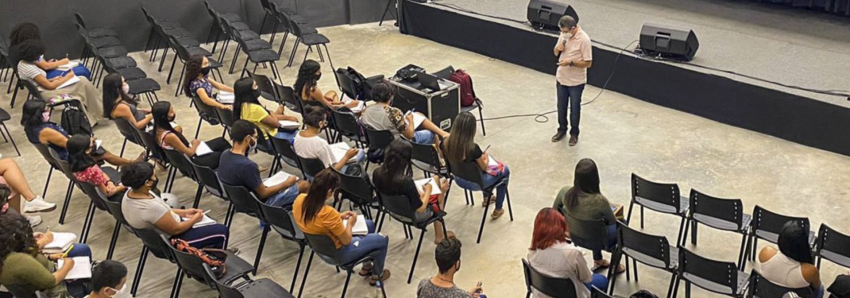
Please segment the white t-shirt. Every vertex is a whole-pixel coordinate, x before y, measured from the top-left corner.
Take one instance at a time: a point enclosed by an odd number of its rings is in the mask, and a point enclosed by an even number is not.
[[[312,137],[302,137],[299,132],[295,137],[293,146],[295,151],[300,157],[310,159],[317,159],[321,160],[325,167],[329,167],[338,162],[333,154],[328,142],[320,137],[316,136]]]
[[[40,68],[36,65],[25,61],[19,61],[17,68],[18,75],[23,79],[29,81],[35,85],[41,90],[42,90],[41,86],[36,83],[35,79],[39,76],[44,76],[46,80],[46,72]]]
[[[135,199],[128,196],[131,191],[127,191],[124,196],[121,205],[125,219],[134,229],[154,229],[162,235],[171,236],[171,235],[155,227],[155,223],[167,213],[171,213],[172,218],[179,223],[181,219],[177,214],[173,212],[171,207],[160,197],[151,192],[152,199]]]

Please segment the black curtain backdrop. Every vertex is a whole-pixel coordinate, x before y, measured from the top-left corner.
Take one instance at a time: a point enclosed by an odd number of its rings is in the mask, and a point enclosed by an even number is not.
[[[850,109],[760,86],[745,83],[724,77],[694,71],[663,63],[640,59],[625,53],[619,59],[615,73],[608,85],[608,89],[651,103],[689,113],[723,123],[759,132],[809,146],[845,155],[850,155],[850,134],[840,132],[850,126]],[[402,32],[523,66],[542,72],[554,74],[556,58],[550,52],[556,41],[556,37],[538,33],[529,30],[465,15],[428,5],[405,1],[402,12]],[[588,83],[598,87],[602,87],[611,72],[619,52],[593,47],[593,65],[588,74]],[[540,83],[554,85],[554,81]]]

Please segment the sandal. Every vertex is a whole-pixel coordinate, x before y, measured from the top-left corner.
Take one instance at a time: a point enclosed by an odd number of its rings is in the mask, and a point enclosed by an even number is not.
[[[370,275],[371,274],[371,270],[373,266],[368,266],[368,267],[364,265],[364,266],[361,267],[361,269],[358,274],[361,276],[365,277]]]
[[[504,209],[495,209],[491,215],[492,219],[495,220],[501,217],[504,213]]]
[[[491,195],[488,199],[483,200],[482,204],[482,208],[486,207],[492,204],[496,201],[496,199],[495,195]]]
[[[390,272],[388,269],[385,269],[381,275],[380,278],[380,280],[382,283],[390,278],[391,273]],[[371,286],[376,286],[378,281],[378,277],[374,276],[370,279],[370,282],[369,282]]]

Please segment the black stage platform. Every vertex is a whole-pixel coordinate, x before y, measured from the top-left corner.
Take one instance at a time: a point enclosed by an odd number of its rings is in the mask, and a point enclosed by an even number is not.
[[[616,71],[608,84],[608,89],[645,101],[696,115],[727,124],[763,133],[805,145],[850,156],[850,134],[842,131],[850,126],[850,109],[811,98],[793,94],[717,75],[684,68],[677,65],[639,58],[627,52],[620,54],[619,50],[593,46],[594,63],[588,74],[589,85],[602,87],[616,65]],[[401,32],[485,55],[547,73],[554,73],[556,60],[551,51],[557,37],[551,34],[533,31],[529,28],[482,18],[433,5],[403,1],[400,25]]]

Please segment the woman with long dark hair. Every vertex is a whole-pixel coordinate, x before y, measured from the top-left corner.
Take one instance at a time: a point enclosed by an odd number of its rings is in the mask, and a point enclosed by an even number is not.
[[[24,128],[26,134],[29,142],[33,144],[44,144],[56,151],[61,159],[68,160],[68,153],[66,149],[67,143],[69,137],[67,132],[60,126],[50,121],[50,110],[44,101],[36,99],[26,101],[23,106],[21,123]],[[115,166],[124,166],[144,159],[145,153],[141,153],[139,157],[135,160],[130,160],[122,158],[113,154],[101,146],[99,149],[92,152],[91,155],[97,161],[103,160]]]
[[[449,187],[448,180],[441,180],[436,174],[432,177],[440,187],[439,194],[432,195],[433,191],[431,183],[423,184],[421,192],[417,187],[409,170],[411,165],[412,145],[407,141],[396,139],[389,145],[384,153],[384,163],[372,173],[374,186],[379,193],[391,196],[403,196],[407,198],[412,208],[416,209],[414,221],[419,222],[424,222],[433,217],[434,213],[444,209],[444,196]],[[434,221],[435,244],[439,244],[446,236],[443,232],[442,222]]]
[[[570,244],[566,237],[567,232],[571,230],[572,226],[568,227],[562,214],[552,208],[544,208],[538,212],[534,222],[532,239],[527,258],[530,266],[541,273],[554,278],[568,278],[573,282],[577,298],[590,298],[592,286],[603,290],[607,289],[608,279],[603,275],[593,273],[588,266],[581,251]],[[549,296],[534,290],[533,298],[549,298]]]
[[[279,121],[285,120],[286,121],[299,122],[295,116],[284,115],[285,109],[283,105],[278,105],[277,109],[271,113],[260,104],[259,99],[261,93],[253,79],[249,78],[243,78],[236,81],[234,85],[235,95],[235,100],[233,108],[233,114],[235,120],[243,119],[252,123],[261,129],[262,132],[268,137],[273,137],[288,140],[292,142],[297,131],[290,127],[284,128]]]
[[[110,199],[120,200],[120,196],[114,196],[117,194],[122,194],[127,188],[120,184],[120,175],[114,168],[106,167],[101,168],[91,156],[91,154],[96,148],[96,144],[86,135],[77,134],[68,139],[66,146],[69,156],[68,160],[72,172],[76,179],[80,182],[88,183],[96,187]]]
[[[218,109],[227,110],[233,109],[230,105],[220,102],[217,95],[213,94],[213,88],[217,90],[232,93],[234,92],[233,88],[218,82],[209,76],[211,69],[209,61],[205,56],[199,55],[191,57],[186,63],[186,72],[183,84],[185,94],[190,97],[199,97],[203,103]]]
[[[570,227],[570,234],[577,245],[585,247],[582,242],[585,239],[593,239],[599,237],[590,228],[583,225],[581,221],[592,221],[601,220],[607,225],[608,231],[607,248],[613,247],[616,243],[617,227],[617,220],[612,209],[612,205],[600,191],[600,181],[597,166],[593,160],[585,158],[578,162],[575,169],[573,187],[567,186],[562,188],[556,198],[553,207],[561,211]],[[609,262],[602,257],[601,249],[593,249],[593,257],[596,267],[604,268],[609,266]],[[620,265],[619,271],[625,270],[624,266]]]
[[[293,88],[300,98],[307,103],[317,103],[327,108],[335,109],[343,107],[347,107],[356,113],[360,113],[364,107],[360,101],[353,99],[347,99],[342,102],[337,92],[333,90],[323,93],[318,86],[318,80],[322,77],[321,66],[316,60],[307,60],[300,66],[296,81],[293,86]]]
[[[195,139],[190,142],[183,136],[181,126],[173,127],[172,122],[176,119],[176,114],[170,102],[165,101],[161,101],[153,104],[153,113],[155,132],[155,137],[160,147],[166,150],[176,150],[189,157],[197,164],[208,167],[214,170],[218,168],[219,160],[222,152],[231,148],[231,144],[225,139],[220,137],[205,142]],[[212,151],[201,155],[197,154],[202,142]]]
[[[475,143],[474,139],[477,129],[475,116],[468,112],[463,112],[456,117],[450,133],[450,137],[441,143],[441,145],[444,155],[450,164],[455,167],[463,163],[473,162],[478,166],[484,184],[481,187],[487,188],[495,184],[504,179],[509,181],[510,171],[508,166],[494,159],[486,152],[481,150],[480,146]],[[495,201],[495,208],[491,216],[493,219],[497,219],[504,214],[503,205],[509,184],[505,182],[496,187],[495,199],[492,196],[484,201],[483,206],[487,206]],[[479,186],[460,178],[456,178],[457,184],[465,189],[478,190]]]
[[[117,73],[113,73],[105,76],[102,83],[103,95],[103,103],[104,117],[110,119],[121,118],[126,120],[137,129],[143,131],[150,122],[152,118],[150,115],[150,110],[138,108],[138,101],[128,94],[129,90],[129,86],[121,75]]]
[[[809,242],[809,233],[798,221],[789,221],[782,228],[779,234],[778,242],[779,250],[769,246],[762,249],[758,255],[757,270],[764,278],[778,285],[794,289],[809,287],[815,292],[814,298],[822,298],[824,294],[824,288],[820,279],[818,268],[814,264],[814,260]]]
[[[383,282],[390,277],[390,271],[384,269],[385,260],[389,241],[388,237],[375,233],[374,223],[370,220],[365,221],[368,228],[368,234],[361,236],[352,235],[352,230],[357,220],[357,215],[352,210],[340,213],[332,207],[325,204],[326,200],[331,199],[340,186],[340,177],[330,169],[324,169],[315,176],[308,193],[299,195],[292,206],[292,214],[299,229],[306,234],[327,236],[333,241],[338,251],[337,256],[342,263],[352,262],[375,250],[380,250],[374,260],[374,264],[364,264],[359,273],[362,276],[373,275],[370,284],[375,285],[379,279]],[[347,225],[343,225],[343,221],[347,221]]]
[[[17,24],[12,30],[10,36],[10,54],[17,55],[17,51],[11,49],[15,49],[17,45],[27,40],[41,40],[40,30],[37,25],[27,22]],[[64,75],[62,71],[56,68],[71,63],[66,54],[66,57],[58,60],[54,59],[46,60],[42,55],[34,64],[46,72],[46,78],[50,79]],[[83,64],[80,64],[70,69],[75,75],[91,79],[91,72]],[[18,57],[13,58],[13,62],[17,62]]]
[[[38,291],[50,298],[83,297],[89,292],[86,288],[86,280],[69,281],[65,278],[74,266],[73,257],[84,256],[91,258],[91,250],[83,243],[74,243],[74,249],[66,256],[62,254],[53,254],[46,256],[41,253],[40,243],[47,244],[51,241],[40,241],[36,238],[52,237],[52,234],[33,233],[32,229],[27,220],[17,213],[8,212],[0,216],[0,242],[0,267],[0,284],[7,286],[20,286],[31,292]],[[63,266],[58,268],[52,261],[63,260]]]

